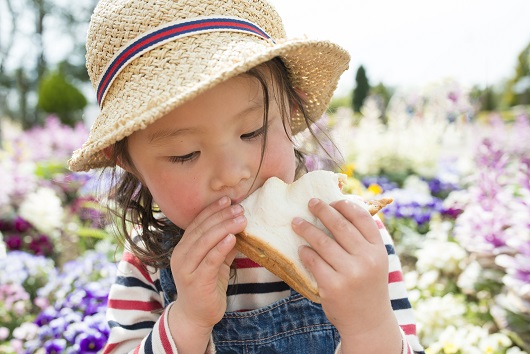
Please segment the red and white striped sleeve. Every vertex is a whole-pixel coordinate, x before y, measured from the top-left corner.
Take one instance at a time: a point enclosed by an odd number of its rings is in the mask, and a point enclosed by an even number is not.
[[[104,354],[117,353],[132,353],[136,354],[147,353],[177,353],[177,349],[170,333],[167,318],[170,306],[164,309],[163,294],[160,285],[159,272],[144,265],[132,253],[125,251],[118,267],[118,276],[110,291],[107,312],[107,318],[110,328],[110,333],[108,341],[103,351]],[[216,351],[211,344],[205,354],[212,354]]]
[[[419,342],[416,332],[416,324],[413,310],[408,297],[406,286],[403,280],[403,274],[400,260],[395,250],[393,240],[382,222],[377,215],[374,217],[385,245],[389,259],[388,284],[390,297],[392,308],[397,319],[399,325],[402,338],[402,350],[401,354],[425,354],[423,348]],[[340,343],[334,354],[342,354],[341,344]]]
[[[403,280],[403,275],[401,263],[399,257],[396,253],[393,241],[383,223],[377,215],[374,218],[378,226],[388,254],[389,260],[389,271],[388,282],[391,304],[400,327],[403,339],[403,354],[424,353],[423,348],[420,343],[416,331],[416,323],[413,309],[409,300],[406,286]]]

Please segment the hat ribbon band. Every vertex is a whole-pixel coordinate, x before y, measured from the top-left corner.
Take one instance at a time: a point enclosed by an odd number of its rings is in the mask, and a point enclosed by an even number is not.
[[[255,24],[247,20],[239,18],[214,16],[216,17],[202,17],[189,20],[170,22],[145,33],[136,38],[115,55],[105,69],[97,87],[97,100],[101,108],[105,97],[112,83],[119,73],[133,60],[144,53],[164,44],[182,37],[203,33],[218,31],[223,31],[240,32],[252,34],[274,42],[268,34]]]

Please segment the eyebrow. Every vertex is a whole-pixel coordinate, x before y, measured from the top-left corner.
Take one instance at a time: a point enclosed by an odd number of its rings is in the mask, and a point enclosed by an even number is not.
[[[179,128],[181,129],[167,130],[162,130],[162,129],[154,132],[148,135],[148,139],[149,143],[157,143],[163,140],[169,139],[170,138],[174,138],[183,135],[189,134],[195,131],[195,129],[189,128]]]
[[[148,135],[148,142],[154,144],[159,143],[164,140],[173,138],[184,135],[191,134],[198,130],[195,128],[179,128],[173,130],[161,129],[152,133]],[[261,109],[263,109],[264,103],[262,99],[257,100],[253,100],[250,106],[244,109],[240,112],[235,115],[235,119],[243,119],[247,115]]]

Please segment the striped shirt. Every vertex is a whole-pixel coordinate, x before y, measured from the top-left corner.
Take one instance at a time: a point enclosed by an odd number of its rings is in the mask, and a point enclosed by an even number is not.
[[[141,263],[139,259],[126,250],[118,266],[118,278],[110,290],[107,314],[107,318],[111,329],[109,339],[103,353],[177,353],[176,346],[172,339],[167,321],[168,310],[170,305],[164,309],[163,291],[160,285],[160,272]],[[230,281],[227,293],[227,311],[243,311],[261,308],[291,295],[289,286],[276,276],[240,253],[236,258],[237,276]],[[414,316],[403,279],[401,264],[395,251],[392,239],[381,221],[376,217],[375,219],[386,247],[389,258],[388,284],[392,307],[400,327],[403,340],[403,354],[417,354],[424,353],[417,336]],[[215,354],[215,344],[211,341],[205,354]],[[335,353],[341,353],[340,344]]]

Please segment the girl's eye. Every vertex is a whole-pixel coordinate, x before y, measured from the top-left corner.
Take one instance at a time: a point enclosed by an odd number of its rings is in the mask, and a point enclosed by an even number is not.
[[[178,156],[169,156],[169,158],[170,162],[177,163],[182,163],[189,162],[193,160],[199,156],[199,152],[193,152],[191,153],[186,155]]]
[[[268,125],[265,125],[260,128],[252,132],[241,135],[241,139],[246,140],[251,140],[256,138],[264,134],[268,128]]]

